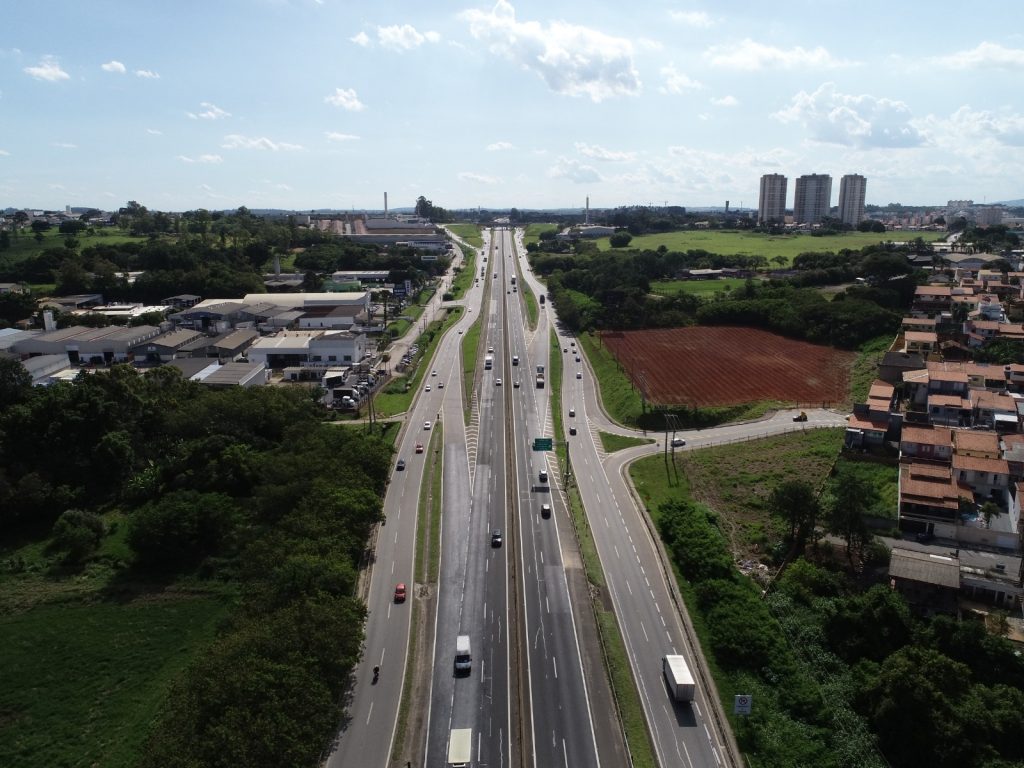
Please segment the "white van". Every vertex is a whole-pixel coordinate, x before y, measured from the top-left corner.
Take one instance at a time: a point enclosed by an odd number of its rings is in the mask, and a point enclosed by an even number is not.
[[[467,635],[458,635],[456,642],[456,650],[454,660],[454,667],[456,674],[470,674],[472,657],[471,659],[470,637]]]

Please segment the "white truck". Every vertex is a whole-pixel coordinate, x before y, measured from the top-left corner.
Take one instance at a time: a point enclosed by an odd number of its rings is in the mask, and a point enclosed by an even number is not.
[[[493,359],[494,361],[493,355],[489,354],[484,357],[484,366],[485,370],[491,370],[493,367]]]
[[[675,700],[679,702],[692,702],[695,695],[695,682],[684,657],[680,655],[665,655],[663,659],[663,672],[667,685]]]
[[[470,765],[472,754],[472,729],[466,728],[462,729],[451,729],[450,736],[447,761],[447,765],[453,768],[464,768]]]

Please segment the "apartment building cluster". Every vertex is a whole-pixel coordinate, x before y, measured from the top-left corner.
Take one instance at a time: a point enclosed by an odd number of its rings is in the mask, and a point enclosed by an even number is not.
[[[1010,609],[1022,598],[1021,509],[1024,492],[1024,363],[999,364],[975,362],[975,352],[1001,341],[1024,344],[1024,272],[1001,273],[981,267],[955,269],[953,283],[919,285],[910,311],[881,364],[866,401],[855,406],[844,438],[847,449],[898,449],[898,513],[900,530],[921,540],[950,542],[952,551],[941,556],[893,549],[893,585],[926,610],[945,610],[962,597]],[[968,562],[960,549],[982,550],[985,557]]]
[[[758,225],[776,225],[791,224],[807,226],[814,226],[834,213],[831,204],[832,192],[832,177],[827,174],[810,174],[797,177],[795,184],[792,217],[787,217],[787,177],[781,174],[766,174],[761,177],[758,212]],[[845,224],[856,227],[865,217],[866,178],[860,175],[849,174],[842,177],[840,184],[837,217]]]

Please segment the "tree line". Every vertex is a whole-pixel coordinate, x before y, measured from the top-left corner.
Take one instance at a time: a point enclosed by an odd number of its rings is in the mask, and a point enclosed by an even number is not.
[[[169,583],[179,578],[236,585],[240,604],[217,638],[175,682],[151,730],[142,766],[228,765],[271,766],[312,764],[334,733],[352,670],[360,657],[365,609],[356,595],[357,570],[372,528],[379,520],[392,449],[377,436],[321,423],[322,414],[305,391],[274,387],[216,390],[183,380],[178,371],[164,366],[144,375],[125,365],[46,388],[32,388],[17,363],[0,360],[0,545],[42,541],[72,575],[98,557],[103,538],[113,535],[108,518],[127,520],[131,562],[111,562],[115,584]]]

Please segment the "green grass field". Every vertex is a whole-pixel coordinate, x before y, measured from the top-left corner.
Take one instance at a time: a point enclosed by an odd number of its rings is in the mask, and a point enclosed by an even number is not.
[[[483,247],[483,240],[478,225],[469,223],[460,223],[458,224],[449,224],[445,226],[459,237],[477,248]]]
[[[666,280],[651,283],[651,293],[668,296],[684,293],[691,294],[705,298],[724,292],[728,289],[732,291],[741,287],[746,283],[746,279],[736,278],[725,278],[714,280]]]
[[[884,464],[872,461],[860,461],[840,456],[836,463],[836,470],[849,473],[864,481],[874,489],[877,495],[877,499],[870,509],[869,514],[879,517],[892,519],[895,524],[898,517],[898,503],[899,499],[898,482],[899,469],[897,465]]]
[[[465,406],[464,411],[465,422],[468,426],[471,414],[471,404],[479,347],[482,325],[481,321],[477,320],[469,328],[464,335],[461,344],[463,381],[464,402]]]
[[[527,225],[524,235],[524,245],[528,245],[539,240],[540,233],[545,231],[557,229],[557,225],[553,223],[532,223]]]
[[[645,438],[622,435],[600,431],[599,435],[602,445],[603,450],[607,453],[611,453],[631,447],[639,445],[649,444],[656,441],[652,438]]]
[[[129,767],[139,764],[141,749],[172,679],[192,660],[196,652],[212,640],[218,623],[227,616],[231,601],[223,596],[164,592],[128,603],[110,602],[55,603],[0,618],[0,635],[3,639],[3,683],[0,687],[0,765],[28,768],[51,768],[55,766],[86,766]]]
[[[33,232],[23,229],[16,238],[12,236],[10,240],[10,248],[5,251],[0,251],[0,268],[16,263],[36,255],[49,248],[64,248],[66,236],[59,233],[57,227],[53,227],[44,233],[42,243],[37,242]],[[117,228],[104,228],[89,232],[83,232],[76,236],[81,250],[94,245],[113,244],[128,242],[148,242],[148,237],[130,235]]]
[[[629,244],[628,249],[656,249],[663,244],[671,251],[703,250],[722,255],[759,255],[767,258],[771,267],[771,258],[783,257],[788,265],[800,253],[815,251],[837,251],[843,249],[857,249],[887,240],[903,241],[921,236],[925,241],[934,241],[942,238],[944,234],[935,232],[878,234],[854,232],[817,237],[806,234],[776,235],[727,230],[692,230],[635,236]],[[609,237],[597,240],[599,250],[610,250]]]

